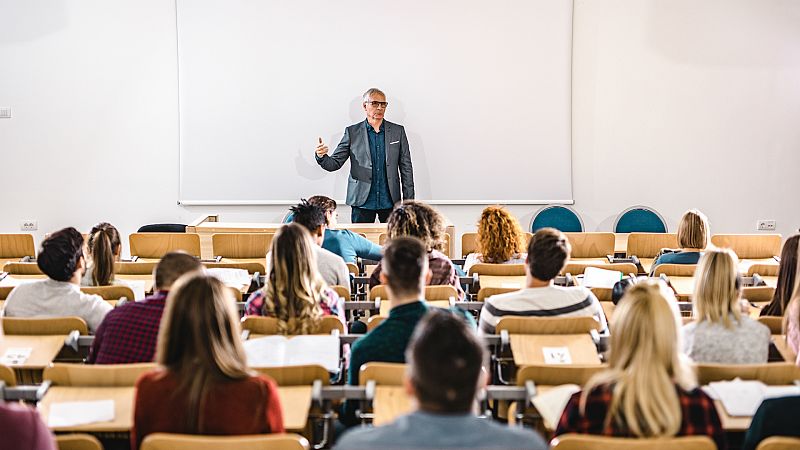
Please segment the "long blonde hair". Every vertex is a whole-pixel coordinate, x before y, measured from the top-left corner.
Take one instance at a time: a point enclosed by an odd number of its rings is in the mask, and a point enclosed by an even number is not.
[[[233,297],[229,288],[216,278],[201,272],[190,272],[178,279],[173,285],[167,297],[164,315],[159,328],[156,361],[174,374],[179,381],[176,395],[185,394],[188,399],[185,411],[187,429],[192,433],[202,433],[204,429],[201,413],[206,396],[213,385],[228,381],[245,379],[251,375],[247,368],[246,358],[240,335],[240,327]]]
[[[524,233],[517,219],[501,206],[493,205],[484,209],[479,220],[477,229],[479,249],[483,256],[484,262],[503,263],[522,253],[526,245]]]
[[[800,303],[800,245],[798,245],[798,262],[796,265],[796,270],[794,280],[793,292],[784,312],[783,325],[783,334],[789,336],[787,334],[789,322],[791,320],[789,312],[791,311],[794,303]],[[800,307],[797,307],[796,316],[795,314],[794,320],[800,323]]]
[[[738,258],[732,250],[725,248],[707,250],[700,260],[695,273],[695,281],[693,299],[693,314],[696,321],[701,322],[706,320],[712,323],[721,323],[727,328],[731,328],[733,324],[729,317],[732,313],[737,323],[741,321],[741,310],[739,303],[741,292],[741,283],[738,273]]]
[[[656,281],[644,281],[630,288],[616,308],[612,321],[613,332],[610,339],[609,369],[592,377],[584,388],[580,404],[581,412],[585,414],[587,396],[597,385],[610,384],[613,390],[611,402],[608,408],[604,427],[609,430],[613,421],[622,429],[638,437],[651,437],[674,436],[680,429],[682,417],[680,401],[676,391],[675,383],[688,390],[696,387],[696,380],[690,368],[679,357],[679,315],[674,295]]]
[[[319,274],[317,267],[317,259],[310,233],[303,226],[292,223],[282,226],[276,233],[271,244],[271,261],[267,284],[264,289],[265,298],[264,314],[278,318],[278,329],[281,334],[309,334],[315,331],[322,316],[320,303],[323,299],[323,291],[328,287]]]

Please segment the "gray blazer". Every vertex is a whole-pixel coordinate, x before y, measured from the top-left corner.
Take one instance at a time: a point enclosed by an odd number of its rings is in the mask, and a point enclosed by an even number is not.
[[[347,190],[346,205],[359,207],[366,202],[372,184],[372,163],[366,127],[364,120],[346,128],[342,139],[332,154],[327,154],[320,158],[315,155],[317,163],[324,169],[331,172],[340,169],[349,158],[351,164]],[[387,178],[390,195],[394,204],[404,199],[413,199],[415,195],[412,164],[408,141],[403,126],[384,120]]]

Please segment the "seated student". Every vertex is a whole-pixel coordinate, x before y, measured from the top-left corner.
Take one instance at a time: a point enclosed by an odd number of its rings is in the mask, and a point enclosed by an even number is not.
[[[744,439],[742,450],[755,450],[761,441],[773,436],[800,437],[800,422],[796,414],[800,409],[800,396],[791,396],[787,397],[765,399],[761,404],[753,417]]]
[[[169,294],[158,339],[157,361],[159,369],[142,375],[137,382],[133,413],[134,423],[131,432],[131,448],[136,450],[147,435],[160,432],[167,433],[219,435],[240,435],[284,432],[281,407],[277,387],[274,381],[268,377],[254,375],[248,368],[241,338],[238,316],[230,289],[217,279],[201,272],[192,272],[177,280]]]
[[[798,271],[798,245],[800,242],[800,234],[796,234],[788,238],[783,245],[779,267],[777,285],[772,299],[770,303],[761,310],[760,316],[783,316],[791,296],[795,283],[795,278]]]
[[[409,366],[404,381],[405,392],[414,399],[415,411],[400,417],[393,422],[379,427],[354,429],[342,436],[334,448],[343,450],[372,449],[456,448],[485,449],[548,449],[547,445],[536,432],[519,427],[512,427],[477,417],[475,397],[478,389],[486,385],[488,376],[482,367],[488,366],[485,345],[463,319],[447,311],[433,307],[417,326],[406,351],[406,360]]]
[[[461,287],[452,261],[440,251],[444,248],[445,238],[445,232],[444,221],[441,215],[430,206],[422,202],[414,200],[407,200],[396,206],[388,218],[387,227],[388,240],[392,240],[400,236],[409,236],[419,238],[426,247],[428,254],[429,267],[432,275],[426,285],[451,285],[456,288],[460,300],[465,299],[465,293]],[[378,263],[370,277],[369,282],[370,288],[381,284],[382,263]]]
[[[483,210],[477,229],[478,247],[481,253],[471,253],[465,258],[464,271],[468,273],[470,268],[477,263],[510,264],[520,264],[525,262],[526,255],[523,251],[526,247],[525,236],[517,219],[501,206],[489,206]]]
[[[643,281],[631,287],[617,305],[612,326],[614,331],[610,336],[609,369],[592,377],[581,392],[575,393],[569,400],[558,423],[555,434],[576,433],[623,437],[638,437],[649,438],[700,435],[710,436],[721,450],[727,448],[726,439],[713,400],[698,386],[693,371],[681,357],[678,331],[680,319],[675,298],[665,285],[656,281]]]
[[[677,232],[677,237],[680,249],[662,249],[658,256],[654,260],[651,270],[653,276],[655,267],[660,264],[697,264],[703,251],[709,246],[710,231],[708,221],[705,215],[696,209],[692,209],[685,212],[680,221]]]
[[[198,259],[184,252],[169,252],[156,265],[154,272],[154,294],[139,302],[128,302],[109,312],[97,330],[88,358],[86,363],[103,364],[115,364],[145,362],[153,362],[155,353],[158,333],[168,293],[173,283],[180,277],[186,273],[203,270],[203,266]]]
[[[121,280],[115,280],[115,263],[119,260],[122,248],[120,236],[118,231],[113,225],[103,222],[94,226],[90,232],[88,239],[87,246],[90,255],[87,265],[87,269],[81,281],[81,286],[106,286],[118,284],[127,285]]]
[[[306,229],[294,222],[281,227],[276,233],[272,241],[269,256],[269,269],[265,287],[251,294],[247,302],[247,314],[275,317],[279,319],[278,326],[281,334],[312,334],[317,327],[320,319],[323,315],[335,315],[345,324],[343,300],[322,279],[317,271],[315,245]]]
[[[738,257],[729,249],[710,249],[701,257],[695,275],[695,285],[693,297],[694,321],[683,326],[683,352],[697,363],[744,364],[767,363],[771,335],[768,327],[742,314],[741,299],[741,282],[738,272]]]
[[[405,351],[415,326],[428,310],[427,304],[424,300],[424,287],[431,276],[429,268],[429,258],[426,246],[417,238],[400,236],[391,240],[385,249],[382,261],[384,269],[380,274],[382,283],[386,284],[392,299],[392,307],[388,316],[377,327],[355,342],[351,350],[347,382],[351,385],[359,385],[359,371],[362,365],[371,361],[404,363],[405,359]],[[344,414],[339,418],[345,425],[355,425],[357,421],[355,415],[356,406],[354,402],[346,402]]]
[[[503,316],[544,317],[565,317],[594,316],[600,324],[600,333],[608,333],[605,315],[598,300],[590,290],[584,287],[563,287],[554,285],[553,280],[566,265],[571,251],[569,241],[563,233],[553,228],[542,228],[535,233],[529,243],[525,269],[526,277],[526,288],[519,291],[496,295],[487,298],[480,314],[479,324],[481,332],[487,334],[494,334],[496,325]]]
[[[349,230],[343,229],[342,230],[336,229],[337,223],[338,213],[336,212],[337,204],[333,199],[323,196],[317,195],[309,198],[308,202],[323,209],[327,224],[324,235],[322,247],[340,256],[348,263],[356,263],[358,258],[375,261],[379,261],[382,257],[381,252],[381,247],[364,237]]]
[[[338,285],[350,289],[350,276],[345,262],[340,256],[321,247],[323,242],[326,225],[326,218],[323,209],[318,206],[310,204],[307,200],[301,200],[301,203],[290,208],[293,218],[292,222],[302,226],[310,233],[314,243],[313,250],[316,255],[317,271],[325,282],[329,285]],[[270,273],[270,256],[268,252],[266,272]]]
[[[786,335],[786,339],[791,349],[797,356],[797,365],[800,366],[800,264],[796,264],[796,268],[792,292],[789,297],[790,298],[784,315],[783,326]],[[798,261],[800,261],[800,247],[798,247]]]
[[[112,306],[98,295],[90,295],[82,293],[79,286],[86,267],[83,252],[83,236],[74,228],[70,227],[57,231],[44,240],[36,263],[48,279],[22,284],[14,288],[7,298],[4,309],[6,317],[47,317],[77,316],[85,320],[92,333],[98,327],[107,313],[112,310]]]

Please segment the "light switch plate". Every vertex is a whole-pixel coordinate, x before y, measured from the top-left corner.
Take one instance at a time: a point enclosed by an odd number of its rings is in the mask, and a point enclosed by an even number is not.
[[[11,118],[12,116],[12,112],[11,107],[0,107],[0,118]]]

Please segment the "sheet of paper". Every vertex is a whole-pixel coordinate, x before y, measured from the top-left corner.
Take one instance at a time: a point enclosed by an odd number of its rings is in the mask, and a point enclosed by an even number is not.
[[[245,285],[249,285],[251,280],[249,273],[245,269],[225,268],[211,268],[207,269],[207,273],[217,278],[228,286],[235,287],[239,287]]]
[[[585,269],[582,286],[589,288],[593,287],[608,288],[613,288],[615,283],[621,280],[622,276],[622,272],[609,270],[593,267],[588,267]]]
[[[144,280],[126,280],[125,283],[133,290],[134,294],[134,299],[130,299],[128,300],[142,301],[145,297],[145,284],[146,284]]]
[[[55,403],[51,404],[48,420],[48,425],[50,428],[75,426],[101,422],[106,422],[114,420],[115,414],[115,404],[113,400],[101,400],[97,401],[73,402]]]
[[[735,417],[752,417],[763,400],[766,393],[766,387],[762,382],[754,380],[744,380],[736,379],[731,381],[712,382],[708,385],[716,394],[728,415]]]
[[[514,282],[502,282],[501,284],[501,288],[506,288],[521,289],[522,287],[522,283]]]
[[[247,340],[243,343],[249,366],[254,367],[276,367],[285,365],[285,357],[288,338],[280,335],[273,335]]]
[[[287,356],[286,361],[287,365],[296,365],[317,364],[323,366],[330,372],[337,372],[339,368],[340,348],[339,338],[332,335],[304,335],[292,337],[289,341],[286,354]]]
[[[568,401],[573,394],[581,390],[580,386],[573,384],[567,384],[555,387],[543,393],[537,395],[531,400],[534,406],[542,417],[546,428],[551,430],[555,429],[558,422]]]
[[[32,352],[32,348],[8,348],[5,352],[0,359],[0,365],[4,365],[8,366],[19,365],[24,364],[30,356]]]
[[[544,356],[544,360],[545,364],[571,364],[572,362],[571,356],[568,347],[542,347],[542,351]]]

